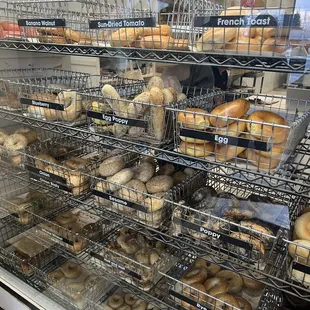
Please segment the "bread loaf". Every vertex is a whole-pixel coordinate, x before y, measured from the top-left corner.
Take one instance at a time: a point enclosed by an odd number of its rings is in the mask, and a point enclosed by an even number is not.
[[[219,49],[223,48],[226,44],[235,38],[237,32],[237,28],[211,28],[203,34],[201,38],[197,41],[196,46],[197,50],[200,52],[205,51],[209,51],[215,49]]]

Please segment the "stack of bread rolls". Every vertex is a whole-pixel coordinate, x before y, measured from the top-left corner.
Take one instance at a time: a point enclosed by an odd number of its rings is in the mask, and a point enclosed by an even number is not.
[[[310,224],[310,211],[307,207],[298,218],[295,222],[294,230],[293,235],[293,243],[290,243],[288,247],[288,251],[290,255],[294,261],[310,267],[310,234],[309,230]],[[303,283],[306,287],[310,287],[310,275],[297,270],[293,269],[291,273],[292,279],[298,282]]]
[[[215,154],[216,161],[225,162],[238,157],[245,158],[260,169],[270,170],[276,168],[280,162],[281,158],[289,132],[288,122],[284,118],[277,114],[269,111],[258,110],[247,116],[250,105],[248,101],[244,99],[235,99],[237,100],[222,104],[215,108],[211,112],[198,108],[186,108],[183,112],[179,112],[177,116],[177,121],[182,128],[187,128],[202,131],[208,131],[221,136],[238,137],[252,140],[267,141],[272,140],[272,148],[268,151],[264,151],[220,143],[215,143],[204,140],[185,137],[180,136],[181,142],[178,148],[180,152],[191,156],[204,158],[209,156]],[[286,126],[288,127],[276,127],[277,125]],[[227,120],[227,117],[234,119]]]
[[[197,52],[208,51],[216,49],[221,49],[229,51],[233,51],[250,53],[254,51],[259,52],[271,52],[281,54],[285,52],[291,45],[296,46],[302,43],[298,41],[290,42],[292,41],[288,39],[291,28],[287,27],[253,28],[255,27],[241,28],[234,27],[236,28],[211,28],[204,32],[200,39],[196,43]],[[233,7],[230,7],[221,13],[221,16],[235,16],[260,15],[259,7],[254,9],[237,6]]]

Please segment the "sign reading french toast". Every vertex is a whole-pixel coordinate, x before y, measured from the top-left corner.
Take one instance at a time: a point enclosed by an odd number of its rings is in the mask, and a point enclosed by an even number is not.
[[[26,98],[20,98],[20,103],[22,104],[34,106],[50,109],[63,111],[65,110],[65,106],[62,104],[58,104],[56,103],[39,100]]]
[[[18,22],[18,26],[33,27],[65,27],[66,25],[66,20],[64,19],[19,19]]]
[[[249,15],[229,16],[229,11],[227,11],[228,16],[199,16],[195,17],[194,22],[194,27],[217,27],[232,28],[239,27],[244,28],[253,27],[257,28],[272,27],[280,27],[278,28],[287,27],[295,27],[299,26],[300,22],[300,17],[296,14],[294,15],[290,14],[274,16],[269,14]]]
[[[220,144],[228,145],[232,145],[236,146],[263,151],[269,151],[271,148],[271,144],[267,141],[251,140],[246,138],[230,136],[226,135],[222,135],[209,132],[201,131],[185,128],[180,128],[180,136],[192,138],[199,139]]]
[[[93,20],[89,21],[89,28],[92,29],[101,29],[120,28],[128,28],[149,27],[155,27],[156,25],[156,21],[155,17],[148,17],[146,18],[133,18],[105,20]]]
[[[96,112],[88,110],[87,112],[87,116],[95,119],[102,120],[107,122],[130,126],[135,127],[147,128],[148,126],[147,121],[142,120],[138,119],[134,119],[121,117],[113,114],[109,114]]]

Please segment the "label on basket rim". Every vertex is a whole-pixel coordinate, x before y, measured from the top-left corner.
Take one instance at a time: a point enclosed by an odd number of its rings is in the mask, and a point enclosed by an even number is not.
[[[64,111],[65,110],[65,106],[64,105],[51,102],[44,101],[32,99],[26,98],[20,98],[20,103],[23,104],[27,105],[36,106],[49,109]]]
[[[266,14],[255,15],[223,16],[199,16],[195,17],[194,22],[194,27],[220,27],[229,28],[242,27],[246,28],[251,27],[259,28],[270,27],[276,27],[280,28],[285,27],[296,27],[300,25],[299,19],[297,14],[291,14],[279,15],[275,16],[271,15],[266,12]],[[229,14],[229,11],[226,12]]]
[[[35,27],[65,27],[66,25],[66,20],[64,19],[56,19],[52,18],[54,19],[18,19],[18,26]]]
[[[35,181],[39,181],[40,182],[51,186],[58,189],[63,190],[67,192],[72,192],[72,190],[68,187],[62,184],[58,184],[53,182],[54,181],[47,180],[43,178],[38,175],[31,173],[31,174],[30,178]]]
[[[190,299],[190,298],[183,296],[185,295],[180,294],[175,291],[170,289],[169,292],[170,295],[175,297],[197,308],[197,309],[204,310],[209,310],[211,309],[203,305],[196,301]]]
[[[74,245],[73,241],[70,240],[62,237],[58,235],[43,228],[41,228],[42,231],[47,234],[53,237],[58,240],[68,244],[72,246]]]
[[[105,263],[122,271],[126,273],[131,276],[140,280],[142,279],[141,275],[140,275],[137,273],[124,267],[124,266],[118,264],[110,260],[105,258],[98,254],[92,251],[91,250],[90,255],[93,257]]]
[[[108,114],[96,112],[88,110],[87,112],[87,116],[93,118],[106,121],[108,122],[135,127],[139,127],[147,129],[148,125],[147,126],[147,121],[142,120],[138,119],[133,119],[121,117],[112,114]]]
[[[38,169],[38,168],[27,165],[25,165],[26,169],[31,172],[39,175],[45,178],[51,179],[61,183],[66,184],[66,179],[64,178],[49,172],[43,171],[45,170]]]
[[[253,247],[252,244],[249,243],[242,240],[236,239],[221,233],[221,232],[211,230],[206,228],[187,221],[182,219],[177,218],[173,218],[173,222],[182,226],[190,229],[213,238],[223,241],[227,243],[232,244],[245,249],[248,250],[252,251]]]
[[[103,198],[112,202],[117,203],[130,208],[147,213],[147,208],[141,205],[136,204],[132,202],[128,201],[112,195],[110,194],[95,190],[93,190],[92,193],[96,196]]]
[[[269,151],[271,148],[271,144],[267,141],[262,141],[246,139],[247,138],[229,136],[216,134],[209,132],[199,131],[191,129],[185,128],[180,128],[180,136],[194,138],[203,140],[216,143],[230,145],[263,151]]]
[[[294,261],[293,264],[292,269],[295,270],[299,271],[303,273],[309,274],[310,276],[310,266],[305,265]]]
[[[93,20],[89,21],[89,28],[92,29],[123,28],[129,28],[150,27],[156,27],[156,18],[154,17],[148,17],[144,18],[127,18],[119,19],[97,20]]]

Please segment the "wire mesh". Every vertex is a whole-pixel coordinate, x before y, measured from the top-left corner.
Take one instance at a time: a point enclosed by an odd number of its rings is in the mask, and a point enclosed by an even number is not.
[[[177,151],[190,156],[220,163],[229,162],[229,166],[241,167],[247,170],[256,170],[271,174],[280,169],[288,160],[292,160],[293,154],[297,146],[305,135],[310,118],[308,101],[296,99],[287,99],[283,97],[264,95],[253,95],[227,92],[220,94],[210,94],[207,100],[199,102],[192,100],[187,103],[181,102],[167,108],[173,111],[176,131],[174,146]],[[238,106],[238,113],[228,112],[234,105]]]

